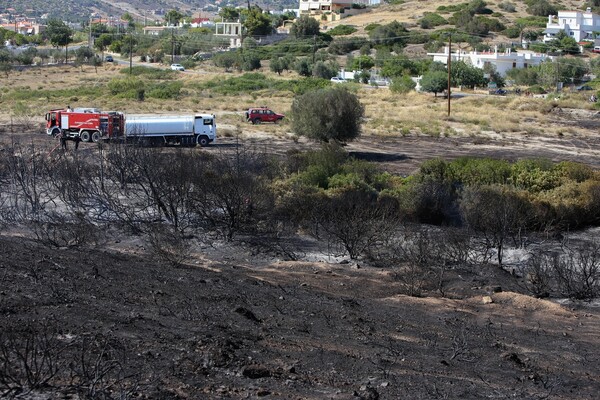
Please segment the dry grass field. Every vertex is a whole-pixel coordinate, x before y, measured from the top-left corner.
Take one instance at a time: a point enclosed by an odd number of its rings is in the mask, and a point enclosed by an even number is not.
[[[395,5],[383,4],[369,12],[362,14],[351,16],[338,21],[330,22],[326,24],[328,29],[341,24],[353,26],[360,30],[356,34],[364,34],[364,27],[372,23],[385,24],[395,21],[403,23],[410,29],[417,28],[419,19],[427,12],[435,12],[441,6],[456,5],[465,3],[467,1],[459,0],[434,1],[430,0],[408,0],[401,4]],[[512,2],[516,9],[514,13],[508,13],[497,7],[503,1],[500,0],[496,1],[486,1],[488,8],[495,12],[499,12],[503,14],[501,21],[508,24],[518,18],[527,16],[525,2],[519,1]],[[561,6],[567,9],[580,10],[585,6],[585,1],[570,0],[560,2]],[[440,14],[446,18],[451,14]]]
[[[401,155],[397,163],[383,164],[397,172],[409,173],[424,159],[440,156],[451,158],[457,155],[487,155],[512,159],[534,156],[544,156],[554,160],[577,160],[598,167],[597,112],[583,93],[565,91],[558,97],[545,98],[518,96],[492,96],[483,91],[455,91],[451,103],[451,114],[447,115],[448,100],[425,93],[394,94],[385,88],[375,88],[353,84],[348,87],[357,93],[366,110],[363,134],[360,139],[349,145],[350,151],[361,152],[367,151]],[[8,79],[2,78],[3,93],[0,97],[2,109],[7,111],[0,117],[5,126],[25,119],[32,124],[28,132],[40,132],[45,112],[51,108],[78,107],[94,107],[131,113],[214,113],[218,116],[220,137],[226,141],[236,138],[255,140],[271,147],[273,152],[281,152],[295,146],[313,145],[294,136],[289,123],[256,126],[243,122],[243,111],[251,106],[266,105],[281,113],[288,114],[293,100],[293,93],[267,89],[248,93],[224,95],[200,88],[199,83],[209,80],[236,77],[238,73],[225,73],[214,67],[204,65],[176,76],[183,84],[182,95],[177,99],[168,100],[148,98],[144,101],[116,98],[103,90],[111,79],[126,77],[119,70],[127,67],[111,65],[97,68],[61,66],[37,68],[11,73]],[[31,96],[20,102],[15,91],[45,93],[39,97]],[[290,79],[298,76],[293,73],[287,73],[280,77],[271,73],[264,67],[262,73],[276,79]],[[62,89],[74,89],[67,96],[59,94]],[[77,88],[86,89],[84,95],[77,95]],[[426,143],[422,148],[418,143]]]

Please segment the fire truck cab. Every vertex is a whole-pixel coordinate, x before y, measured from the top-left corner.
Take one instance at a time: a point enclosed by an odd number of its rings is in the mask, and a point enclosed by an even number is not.
[[[103,112],[94,108],[77,108],[73,110],[57,109],[51,110],[45,115],[47,134],[49,135],[56,136],[64,133],[70,139],[80,138],[82,141],[89,142],[91,141],[96,142],[107,139],[119,138],[124,136],[124,118],[122,113],[116,112]]]

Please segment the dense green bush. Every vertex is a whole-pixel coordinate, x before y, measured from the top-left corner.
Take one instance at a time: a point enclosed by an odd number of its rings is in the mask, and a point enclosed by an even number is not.
[[[468,9],[468,3],[462,3],[460,4],[455,5],[441,6],[437,7],[436,11],[443,13],[451,13],[458,12],[464,9]]]
[[[390,90],[395,93],[399,93],[402,94],[407,93],[415,89],[416,83],[412,80],[410,76],[404,75],[398,78],[395,78],[390,86]]]
[[[296,134],[323,142],[346,142],[351,141],[358,137],[361,133],[362,120],[364,116],[364,107],[356,95],[345,88],[337,86],[335,87],[309,92],[295,98],[292,104],[292,129]]]
[[[327,32],[329,35],[334,36],[348,35],[353,33],[357,31],[358,30],[354,27],[349,25],[344,25],[342,24],[335,27]]]
[[[123,98],[137,98],[138,91],[145,88],[145,84],[142,80],[137,77],[129,77],[121,79],[114,78],[108,83],[108,87],[112,95]]]
[[[174,82],[168,82],[160,83],[146,90],[146,96],[152,98],[165,99],[175,99],[179,97],[182,86],[183,88],[183,83],[179,81]]]
[[[433,28],[437,26],[443,25],[448,23],[449,22],[438,14],[426,12],[419,22],[421,28],[425,29],[429,29]]]

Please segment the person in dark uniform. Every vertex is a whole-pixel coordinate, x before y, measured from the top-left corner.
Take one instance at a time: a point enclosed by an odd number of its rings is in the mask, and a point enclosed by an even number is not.
[[[67,142],[66,144],[67,139],[67,135],[66,131],[62,131],[59,136],[61,147],[64,150],[68,149],[67,148]]]
[[[77,136],[73,139],[75,142],[75,150],[77,150],[79,146],[80,141],[81,143],[81,138],[78,136]]]

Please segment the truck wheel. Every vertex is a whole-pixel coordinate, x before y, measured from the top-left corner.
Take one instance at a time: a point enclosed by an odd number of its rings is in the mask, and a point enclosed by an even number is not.
[[[61,132],[59,128],[55,128],[51,130],[50,135],[54,137],[59,136]]]
[[[80,137],[83,142],[90,142],[91,139],[91,135],[89,131],[83,131],[82,133],[81,131]]]
[[[253,124],[260,124],[261,122],[260,118],[256,118],[253,120]]]
[[[209,138],[206,136],[199,136],[197,140],[198,144],[202,147],[204,147],[208,146],[209,142]]]
[[[96,131],[92,133],[91,138],[92,142],[96,143],[100,142],[101,138],[101,136],[100,132]]]

